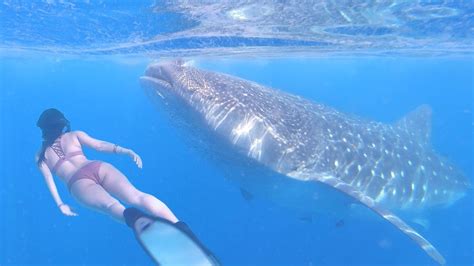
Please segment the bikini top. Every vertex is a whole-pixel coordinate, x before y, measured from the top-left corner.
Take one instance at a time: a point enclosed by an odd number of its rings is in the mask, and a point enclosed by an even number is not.
[[[52,170],[53,173],[57,173],[56,172],[61,165],[66,161],[73,157],[80,155],[84,155],[82,151],[77,151],[66,154],[64,152],[61,145],[61,141],[62,135],[57,139],[56,139],[54,143],[50,146],[55,153],[59,158],[59,159],[54,166]]]

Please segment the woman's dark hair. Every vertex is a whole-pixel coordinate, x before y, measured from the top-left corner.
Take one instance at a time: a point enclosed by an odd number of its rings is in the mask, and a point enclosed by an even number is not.
[[[41,149],[38,155],[38,159],[37,163],[40,164],[45,158],[45,152],[47,148],[53,144],[55,140],[65,132],[70,132],[70,123],[65,117],[63,113],[56,109],[51,108],[44,111],[40,116],[38,120],[36,125],[42,130],[42,136],[43,140]]]

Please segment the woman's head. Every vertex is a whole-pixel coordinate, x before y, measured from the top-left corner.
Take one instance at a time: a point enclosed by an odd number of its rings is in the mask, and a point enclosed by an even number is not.
[[[42,112],[37,122],[37,126],[40,127],[43,132],[48,131],[56,131],[58,130],[62,132],[62,131],[65,127],[69,129],[69,122],[66,118],[63,113],[62,113],[58,110],[54,108],[50,108]]]
[[[42,135],[43,141],[42,148],[39,154],[38,164],[39,163],[44,160],[44,154],[47,147],[54,143],[57,138],[65,132],[70,132],[70,123],[66,118],[63,113],[56,109],[51,108],[42,112],[38,120],[36,125],[42,130]]]

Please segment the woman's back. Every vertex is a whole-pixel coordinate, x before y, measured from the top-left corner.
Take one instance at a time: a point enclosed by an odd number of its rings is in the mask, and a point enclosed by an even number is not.
[[[73,174],[81,167],[88,162],[82,151],[82,146],[80,141],[75,131],[62,134],[54,143],[45,150],[45,161],[51,171],[65,181],[69,177]]]

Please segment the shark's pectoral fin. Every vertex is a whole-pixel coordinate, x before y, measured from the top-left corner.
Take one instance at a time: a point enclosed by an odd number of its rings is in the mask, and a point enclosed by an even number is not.
[[[442,255],[438,252],[434,246],[423,237],[419,234],[411,227],[393,213],[378,206],[376,202],[371,198],[365,195],[356,188],[350,185],[335,177],[329,176],[321,176],[310,179],[318,181],[336,189],[348,195],[357,200],[378,214],[399,229],[408,236],[414,241],[432,258],[438,263],[444,265],[446,261]]]

